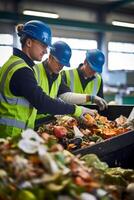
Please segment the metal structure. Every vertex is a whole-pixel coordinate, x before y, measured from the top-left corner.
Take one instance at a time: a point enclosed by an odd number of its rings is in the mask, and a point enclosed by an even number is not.
[[[55,5],[73,8],[83,8],[91,10],[89,11],[93,11],[97,14],[98,18],[97,22],[84,22],[79,20],[63,19],[62,18],[58,19],[42,18],[40,17],[26,16],[21,13],[20,14],[20,9],[21,5],[27,1],[23,0],[6,0],[4,1],[0,0],[0,21],[11,21],[15,23],[26,21],[33,19],[42,20],[52,25],[60,25],[81,28],[91,29],[91,31],[106,32],[106,31],[113,32],[124,32],[132,34],[134,33],[134,29],[130,28],[115,26],[112,25],[105,22],[106,17],[111,13],[122,14],[126,14],[130,16],[134,16],[134,0],[95,0],[97,1],[91,0],[69,0],[65,1],[61,0],[38,0],[38,3],[42,3],[44,6],[49,3],[53,8]],[[37,3],[36,0],[29,0],[28,3],[32,3],[33,5]],[[12,9],[7,9],[10,8]]]

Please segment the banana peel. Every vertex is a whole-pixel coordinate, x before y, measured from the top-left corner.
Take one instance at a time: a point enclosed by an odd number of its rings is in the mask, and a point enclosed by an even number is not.
[[[42,179],[45,184],[51,182],[53,182],[54,180],[54,182],[58,180],[61,176],[61,173],[54,173],[56,174],[51,175],[53,174],[47,174],[43,175]]]
[[[60,184],[52,183],[47,184],[46,188],[50,191],[53,192],[59,192],[65,188],[65,186],[69,184],[70,183],[70,179],[65,179],[67,180],[63,180]]]

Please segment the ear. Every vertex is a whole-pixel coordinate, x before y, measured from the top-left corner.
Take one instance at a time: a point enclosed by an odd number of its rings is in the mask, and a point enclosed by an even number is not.
[[[87,64],[86,58],[84,61],[84,64]]]
[[[51,61],[51,53],[50,55],[49,53],[47,62],[50,63]]]
[[[29,37],[26,42],[27,47],[31,47],[32,43],[32,41]]]
[[[49,60],[52,60],[53,58],[53,57],[50,53],[49,55]]]

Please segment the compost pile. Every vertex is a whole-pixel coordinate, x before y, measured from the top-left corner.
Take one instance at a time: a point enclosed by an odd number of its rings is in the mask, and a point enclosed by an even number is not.
[[[113,121],[108,120],[108,118],[100,115],[97,113],[95,117],[90,116],[92,115],[86,114],[83,121],[83,119],[78,119],[68,116],[60,116],[55,120],[50,123],[46,124],[44,124],[40,127],[39,128],[37,132],[43,137],[45,137],[46,132],[47,133],[56,137],[58,142],[63,145],[64,148],[68,150],[75,150],[80,148],[89,147],[99,142],[112,137],[115,136],[125,133],[131,130],[132,130],[132,128],[129,123],[128,125],[127,122],[127,118],[121,115],[121,116]]]
[[[133,199],[134,177],[134,171],[131,169],[109,168],[107,164],[100,161],[96,155],[87,155],[81,158],[75,156],[66,150],[59,144],[58,145],[53,137],[49,136],[45,139],[43,139],[35,132],[31,130],[27,130],[22,133],[22,138],[17,142],[13,141],[10,139],[0,139],[0,152],[1,150],[0,159],[0,200],[60,200],[64,199],[69,200],[90,200],[88,199],[97,200],[129,200]]]

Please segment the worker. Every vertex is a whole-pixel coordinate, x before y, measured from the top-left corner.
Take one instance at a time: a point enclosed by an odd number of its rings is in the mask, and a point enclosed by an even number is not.
[[[70,67],[70,63],[69,63],[71,56],[72,52],[70,46],[66,43],[62,41],[58,41],[54,43],[50,49],[50,53],[48,59],[47,59],[41,63],[35,66],[40,72],[40,78],[41,82],[40,85],[45,93],[49,95],[49,96],[53,98],[57,98],[57,97],[70,104],[85,104],[90,101],[91,101],[91,98],[95,100],[96,99],[95,95],[94,97],[89,95],[90,94],[82,94],[72,93],[70,89],[64,82],[60,73],[64,66]],[[37,117],[36,122],[36,126],[37,126],[45,121],[46,116],[44,114],[40,114],[40,112],[39,111]],[[102,99],[100,97],[97,103],[103,110],[106,106],[106,102]]]
[[[0,121],[0,137],[19,137],[22,131],[28,128],[34,128],[34,124],[36,115],[38,109],[41,113],[49,113],[53,115],[58,114],[71,114],[75,116],[83,116],[84,113],[88,112],[91,114],[95,114],[92,110],[87,108],[68,104],[64,102],[59,99],[54,99],[52,98],[42,91],[41,87],[38,84],[39,80],[38,72],[32,67],[35,65],[34,61],[41,61],[43,56],[43,55],[47,53],[47,47],[51,45],[51,40],[52,36],[50,27],[46,24],[41,21],[33,20],[26,23],[17,26],[17,32],[20,39],[22,50],[15,48],[13,50],[13,54],[2,67],[0,73]]]
[[[90,95],[93,95],[93,98],[90,99],[93,100],[89,103],[97,103],[98,100],[106,101],[102,98],[104,98],[103,91],[103,81],[101,76],[103,65],[105,61],[105,58],[103,53],[98,49],[91,49],[93,50],[88,50],[86,53],[86,57],[84,61],[84,63],[82,63],[76,68],[62,71],[62,73],[64,80],[71,90],[73,92],[84,94],[86,93]],[[95,95],[95,100],[94,98]]]

